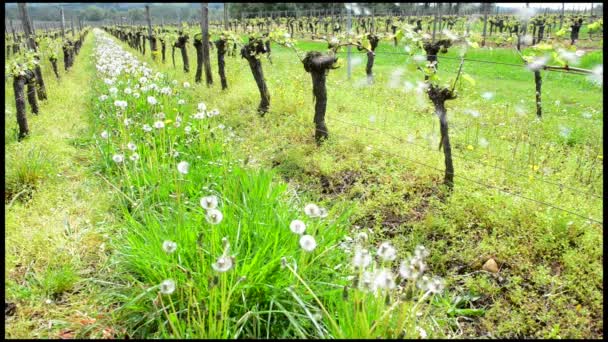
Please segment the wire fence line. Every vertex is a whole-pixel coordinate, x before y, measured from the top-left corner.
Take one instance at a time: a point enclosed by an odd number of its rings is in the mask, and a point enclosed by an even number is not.
[[[603,222],[576,212],[571,209],[562,208],[548,202],[542,201],[506,190],[494,185],[487,184],[483,182],[458,174],[454,174],[454,178],[460,178],[486,188],[490,189],[494,189],[512,196],[520,198],[551,208],[570,214],[589,221],[597,223],[603,226]],[[378,150],[394,157],[404,159],[411,162],[437,171],[444,172],[442,169],[407,157],[384,149],[377,146],[373,146]],[[348,139],[352,139],[352,137],[338,133],[332,133],[332,135]]]
[[[378,129],[356,124],[352,122],[347,121],[334,117],[330,118],[332,119],[348,125],[372,131],[378,132],[382,135],[390,137],[399,141],[400,142],[409,144],[427,150],[437,153],[441,153],[441,151],[430,148],[427,146],[415,143],[401,137],[382,131]],[[469,158],[459,153],[453,153],[453,155],[458,157],[463,160],[470,162],[479,163],[485,166],[493,168],[514,175],[521,177],[528,177],[529,175],[505,168],[487,163],[477,159]],[[544,179],[544,177],[539,177],[539,181],[551,185],[559,187],[560,190],[565,189],[571,190],[574,193],[583,194],[600,199],[604,197],[591,193],[591,190],[585,190],[571,187],[561,183],[554,182]]]

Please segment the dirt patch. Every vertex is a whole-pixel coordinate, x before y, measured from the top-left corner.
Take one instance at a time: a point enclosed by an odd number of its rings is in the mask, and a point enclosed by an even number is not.
[[[346,170],[330,176],[330,177],[323,175],[320,176],[320,182],[322,189],[321,193],[325,195],[338,195],[347,192],[356,182],[360,177],[360,173],[350,170]]]

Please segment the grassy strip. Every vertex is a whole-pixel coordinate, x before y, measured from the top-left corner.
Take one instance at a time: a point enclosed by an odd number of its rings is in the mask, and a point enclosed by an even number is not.
[[[7,137],[6,156],[6,186],[5,211],[6,215],[5,236],[6,240],[5,277],[6,301],[16,304],[16,314],[5,319],[5,338],[69,338],[78,336],[97,337],[110,337],[114,335],[114,327],[107,321],[109,308],[104,306],[101,292],[106,285],[109,267],[105,243],[113,221],[112,208],[113,196],[104,182],[95,176],[91,164],[96,152],[88,142],[90,136],[88,99],[91,95],[90,84],[94,71],[94,64],[90,56],[93,50],[92,37],[88,36],[70,73],[62,74],[61,83],[55,80],[50,67],[44,68],[49,99],[41,105],[41,115],[28,117],[32,135],[20,143],[14,142],[14,136]],[[14,126],[14,101],[12,97],[12,87],[6,87],[5,121],[8,127],[6,134],[11,134],[10,127]]]

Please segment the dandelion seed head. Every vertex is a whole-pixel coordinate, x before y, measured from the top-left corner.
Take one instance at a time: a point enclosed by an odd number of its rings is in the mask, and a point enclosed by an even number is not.
[[[189,170],[189,163],[185,161],[181,161],[177,166],[178,172],[182,174],[187,174]]]
[[[306,226],[304,222],[296,219],[297,220],[293,220],[290,224],[290,230],[294,233],[300,235],[302,235],[304,232],[306,228]]]
[[[201,207],[202,207],[207,210],[217,208],[218,203],[218,199],[215,195],[211,195],[209,196],[208,196],[201,198],[200,203]]]
[[[122,163],[124,159],[124,156],[121,154],[114,154],[112,158],[115,163]]]
[[[320,215],[320,209],[316,204],[310,203],[304,207],[304,211],[306,215],[312,218],[317,217]]]
[[[313,236],[309,235],[303,235],[300,239],[299,243],[302,248],[303,249],[307,252],[312,252],[316,247],[316,242]]]
[[[174,281],[170,279],[166,279],[168,280],[164,280],[160,285],[160,292],[165,295],[169,295],[173,293],[175,291],[176,285]]]
[[[163,243],[162,248],[167,254],[170,254],[174,252],[177,248],[177,243],[174,242],[169,240],[165,240]]]
[[[353,258],[352,263],[355,268],[361,268],[363,269],[370,265],[372,261],[372,256],[367,249],[356,248]]]
[[[379,247],[377,252],[380,257],[385,261],[390,261],[395,260],[396,256],[396,251],[394,247],[389,243],[391,242],[383,242]]]
[[[223,217],[223,215],[219,210],[215,209],[209,209],[207,212],[206,216],[206,220],[210,223],[215,225],[220,223],[222,221]]]
[[[221,273],[225,272],[229,270],[233,267],[234,263],[233,262],[233,257],[227,256],[220,256],[214,264],[212,264],[212,268],[216,271]]]
[[[102,131],[100,135],[102,137],[100,138],[107,139],[109,138],[109,133],[105,130],[103,131]]]

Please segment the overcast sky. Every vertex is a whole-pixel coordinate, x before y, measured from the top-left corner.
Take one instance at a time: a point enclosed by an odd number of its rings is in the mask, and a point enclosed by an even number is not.
[[[532,3],[532,2],[528,5],[533,8],[548,8],[561,9],[563,3]],[[590,9],[592,3],[565,3],[565,10],[572,9],[583,9],[585,8]],[[504,7],[510,7],[514,8],[525,7],[525,3],[496,3],[497,6]],[[595,7],[602,3],[593,3]]]

